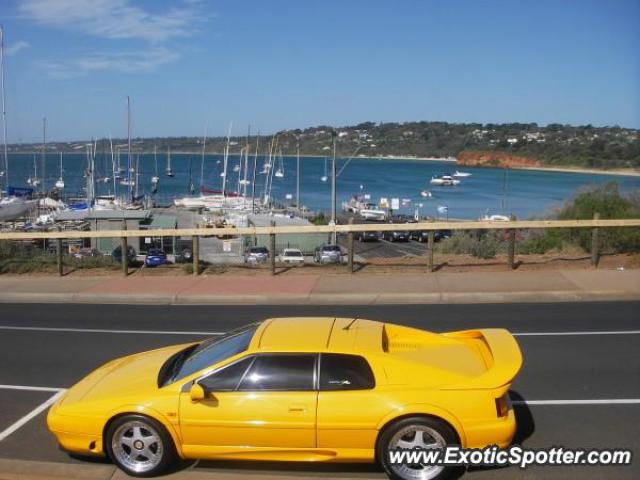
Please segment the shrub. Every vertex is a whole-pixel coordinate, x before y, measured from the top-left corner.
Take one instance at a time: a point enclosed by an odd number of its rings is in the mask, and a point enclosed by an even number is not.
[[[467,254],[484,259],[494,258],[503,247],[496,232],[492,231],[486,232],[480,231],[478,232],[458,232],[448,239],[441,240],[438,245],[438,250],[443,253],[460,254]]]

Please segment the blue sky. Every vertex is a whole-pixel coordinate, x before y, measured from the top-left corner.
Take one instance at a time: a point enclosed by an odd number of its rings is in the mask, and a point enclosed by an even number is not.
[[[5,33],[9,142],[39,140],[43,116],[47,116],[50,139],[63,140],[126,135],[126,94],[132,97],[135,136],[202,135],[207,122],[210,134],[223,135],[231,121],[236,133],[244,133],[248,124],[264,133],[323,124],[346,125],[364,121],[439,120],[457,122],[523,122],[613,125],[640,128],[640,0],[539,0],[535,1],[411,0],[254,0],[1,0],[0,17]]]

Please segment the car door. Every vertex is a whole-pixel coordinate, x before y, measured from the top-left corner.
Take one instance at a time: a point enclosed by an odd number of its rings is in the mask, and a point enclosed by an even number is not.
[[[392,407],[387,396],[376,389],[376,382],[374,374],[367,360],[359,355],[328,353],[321,353],[319,359],[319,385],[317,427],[317,448],[339,449],[337,448],[365,449],[370,450],[374,448],[377,435],[376,425]]]
[[[315,378],[317,354],[276,354],[268,353],[248,356],[197,381],[208,393],[204,400],[192,402],[188,389],[180,395],[180,423],[185,453],[196,452],[198,456],[240,449],[250,454],[251,447],[292,448],[315,448],[317,392],[315,388]]]

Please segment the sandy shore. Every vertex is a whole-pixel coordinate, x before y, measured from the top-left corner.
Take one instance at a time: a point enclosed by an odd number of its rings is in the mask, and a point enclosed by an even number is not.
[[[585,174],[593,174],[617,176],[625,176],[640,177],[640,171],[632,169],[614,169],[608,170],[590,169],[575,167],[514,167],[511,169],[518,170],[549,171],[550,172],[578,173]]]

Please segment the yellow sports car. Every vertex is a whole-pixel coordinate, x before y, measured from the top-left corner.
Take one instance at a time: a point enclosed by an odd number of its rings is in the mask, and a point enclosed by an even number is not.
[[[515,418],[507,392],[522,363],[520,349],[511,334],[501,329],[472,330],[438,334],[392,324],[353,318],[280,318],[267,320],[197,343],[178,345],[116,359],[97,369],[67,391],[48,412],[47,425],[64,449],[77,454],[106,455],[130,475],[151,476],[161,472],[177,459],[233,459],[291,461],[379,462],[391,479],[441,479],[450,472],[444,466],[391,464],[388,451],[401,448],[443,448],[450,443],[476,449],[491,445],[508,446],[516,430]]]

